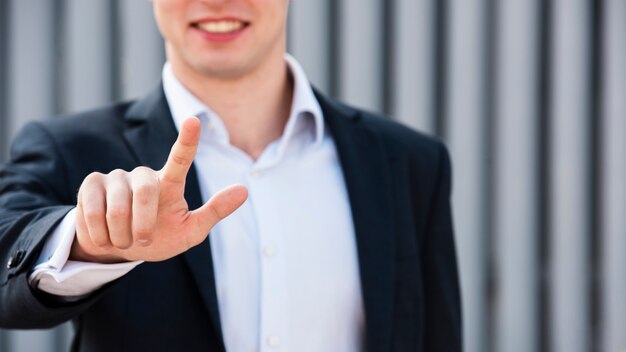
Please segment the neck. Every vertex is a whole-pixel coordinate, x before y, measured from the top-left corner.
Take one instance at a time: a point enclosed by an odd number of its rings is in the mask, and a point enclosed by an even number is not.
[[[293,90],[293,81],[288,71],[287,65],[281,52],[280,57],[269,60],[254,71],[236,78],[220,78],[201,76],[194,72],[190,72],[183,66],[172,62],[172,67],[175,75],[197,98],[212,109],[222,120],[229,134],[231,144],[256,159],[270,143],[278,139],[281,135],[290,113]]]

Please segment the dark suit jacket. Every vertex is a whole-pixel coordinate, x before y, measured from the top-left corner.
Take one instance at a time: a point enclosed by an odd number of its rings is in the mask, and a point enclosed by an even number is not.
[[[27,125],[13,144],[11,159],[0,171],[0,328],[47,328],[72,319],[76,329],[73,351],[224,351],[214,281],[209,240],[183,254],[163,262],[142,264],[128,274],[80,301],[68,303],[34,289],[28,283],[28,277],[46,237],[76,202],[77,191],[83,179],[94,170],[105,173],[117,168],[131,170],[140,165],[161,169],[177,134],[161,87],[141,101],[113,105],[99,110]],[[367,351],[461,351],[461,312],[450,206],[450,166],[448,154],[442,143],[384,118],[345,106],[318,94],[326,123],[335,140],[343,171],[354,221],[366,318]],[[202,204],[196,174],[193,168],[188,176],[186,198],[192,210]]]

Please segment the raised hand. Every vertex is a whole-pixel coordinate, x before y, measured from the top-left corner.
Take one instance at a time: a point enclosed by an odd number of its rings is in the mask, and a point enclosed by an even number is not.
[[[230,214],[245,202],[247,195],[247,189],[241,185],[230,186],[213,195],[211,199],[200,208],[190,211],[184,198],[185,180],[196,153],[200,135],[200,121],[194,117],[186,120],[163,168],[157,171],[144,167],[139,167],[129,172],[121,170],[114,170],[107,174],[93,173],[87,176],[80,187],[76,215],[76,238],[69,258],[76,260],[107,263],[138,260],[151,261],[162,261],[177,255],[202,242],[216,223]]]

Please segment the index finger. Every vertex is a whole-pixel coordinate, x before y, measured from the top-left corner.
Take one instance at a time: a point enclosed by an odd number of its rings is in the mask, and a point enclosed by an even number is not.
[[[193,162],[199,142],[201,127],[199,119],[195,117],[190,117],[185,120],[182,125],[177,139],[172,147],[166,163],[162,169],[160,177],[162,181],[174,183],[184,183],[189,169]]]

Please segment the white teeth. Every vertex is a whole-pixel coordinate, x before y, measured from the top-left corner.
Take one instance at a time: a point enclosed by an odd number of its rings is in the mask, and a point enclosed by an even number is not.
[[[216,21],[204,22],[198,23],[198,27],[202,29],[207,32],[214,33],[223,33],[232,32],[240,29],[244,26],[243,22],[231,20],[226,20],[222,21]]]

